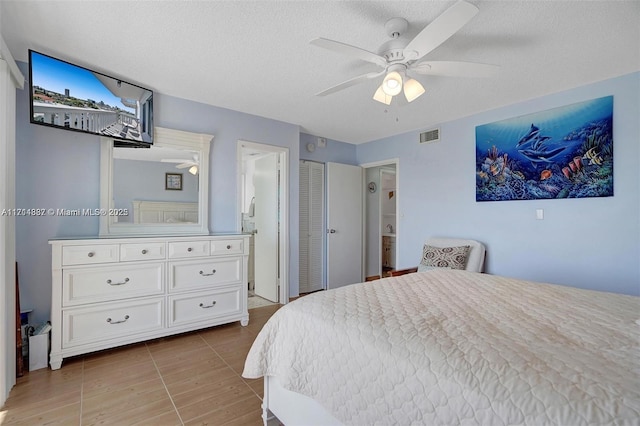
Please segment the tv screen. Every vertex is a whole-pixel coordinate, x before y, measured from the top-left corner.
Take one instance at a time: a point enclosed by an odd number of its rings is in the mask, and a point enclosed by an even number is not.
[[[30,98],[31,102],[31,122],[37,124],[109,137],[136,146],[150,146],[153,142],[153,91],[52,57],[29,49]]]

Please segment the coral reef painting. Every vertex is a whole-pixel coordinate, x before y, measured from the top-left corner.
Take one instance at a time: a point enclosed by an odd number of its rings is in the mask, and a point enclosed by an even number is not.
[[[602,197],[613,196],[613,95],[519,117],[486,124],[476,127],[476,201],[488,201]]]

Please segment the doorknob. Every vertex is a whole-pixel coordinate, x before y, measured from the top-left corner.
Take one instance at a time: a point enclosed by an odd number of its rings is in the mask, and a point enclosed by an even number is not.
[[[331,233],[332,234],[336,233],[336,230],[334,229],[329,229],[328,228],[327,233]]]

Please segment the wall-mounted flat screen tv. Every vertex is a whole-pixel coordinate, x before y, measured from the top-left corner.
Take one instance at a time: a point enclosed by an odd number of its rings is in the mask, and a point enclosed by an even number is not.
[[[153,91],[122,80],[69,63],[29,49],[29,65],[31,112],[31,122],[37,124],[109,137],[137,147],[150,146],[153,142]]]

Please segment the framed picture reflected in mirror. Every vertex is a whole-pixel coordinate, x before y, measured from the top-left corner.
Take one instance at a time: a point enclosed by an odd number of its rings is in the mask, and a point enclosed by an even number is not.
[[[165,189],[168,190],[182,190],[183,175],[180,173],[166,173],[165,184]]]

